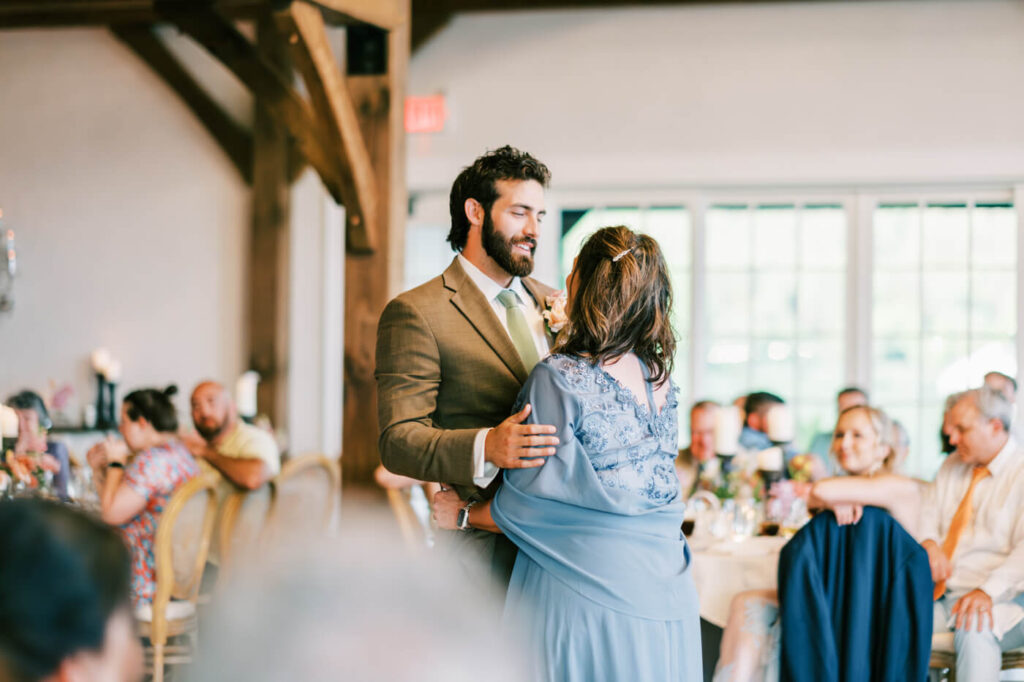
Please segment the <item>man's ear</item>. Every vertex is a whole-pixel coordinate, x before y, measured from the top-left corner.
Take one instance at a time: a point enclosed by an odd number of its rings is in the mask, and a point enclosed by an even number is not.
[[[467,198],[464,203],[464,209],[466,217],[472,227],[482,226],[484,214],[483,208],[478,200],[471,198]]]

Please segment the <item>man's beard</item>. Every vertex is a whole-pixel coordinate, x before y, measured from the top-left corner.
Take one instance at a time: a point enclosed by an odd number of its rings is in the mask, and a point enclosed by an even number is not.
[[[524,254],[513,253],[513,247],[517,244],[525,242],[531,246],[531,255],[536,246],[536,241],[532,238],[528,237],[516,240],[507,240],[495,230],[489,211],[485,213],[482,229],[482,241],[485,253],[493,259],[504,270],[512,276],[523,277],[527,276],[533,271],[533,258]]]
[[[196,430],[207,442],[211,442],[216,438],[222,434],[227,423],[226,418],[224,421],[211,428],[202,426],[198,423],[194,423]]]

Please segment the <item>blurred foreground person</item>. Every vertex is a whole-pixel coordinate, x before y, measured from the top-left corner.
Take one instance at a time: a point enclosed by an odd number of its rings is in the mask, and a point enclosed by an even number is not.
[[[69,507],[34,497],[0,503],[0,680],[22,682],[64,681],[85,682],[128,682],[142,679],[142,652],[134,629],[129,596],[129,552],[114,529]]]
[[[493,626],[499,594],[477,589],[444,552],[411,557],[399,543],[392,518],[354,518],[349,514],[339,540],[314,547],[281,547],[279,553],[261,555],[259,561],[240,561],[230,584],[220,593],[204,626],[199,659],[187,678],[193,682],[222,682],[230,679],[254,682],[358,680],[362,682],[421,682],[428,679],[449,682],[526,682],[519,663],[523,656],[517,639]]]

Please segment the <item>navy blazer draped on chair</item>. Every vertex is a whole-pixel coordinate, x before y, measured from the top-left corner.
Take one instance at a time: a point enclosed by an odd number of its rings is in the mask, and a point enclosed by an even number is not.
[[[785,546],[781,554],[778,572],[781,626],[781,682],[922,682],[927,679],[932,633],[933,585],[926,551],[883,509],[867,507],[859,524],[839,527],[832,512],[820,513]]]

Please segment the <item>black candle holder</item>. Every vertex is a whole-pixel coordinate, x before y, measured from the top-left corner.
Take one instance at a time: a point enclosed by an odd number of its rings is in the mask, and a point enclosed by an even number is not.
[[[102,374],[97,373],[96,428],[105,431],[117,429],[117,417],[115,408],[116,402],[116,384],[107,380]]]

